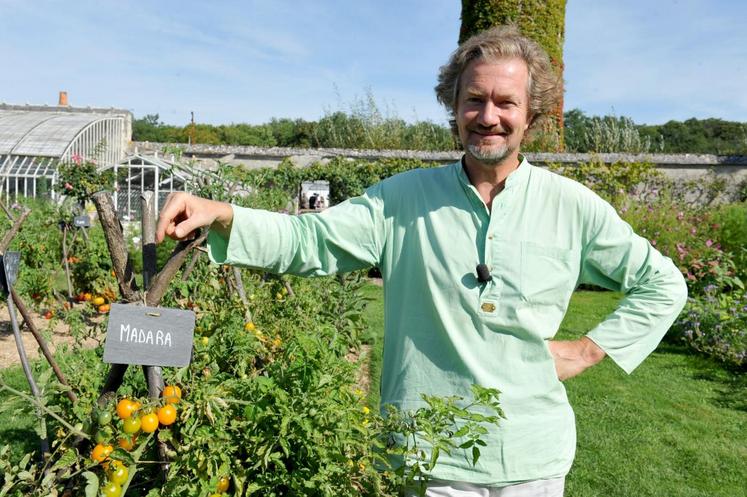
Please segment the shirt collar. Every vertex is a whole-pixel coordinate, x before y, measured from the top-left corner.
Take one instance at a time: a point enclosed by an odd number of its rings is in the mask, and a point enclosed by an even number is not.
[[[530,164],[522,154],[519,154],[519,166],[513,171],[509,175],[506,179],[504,187],[504,191],[526,183],[529,177],[531,166]],[[457,174],[460,182],[464,187],[473,187],[465,171],[462,158],[455,166],[457,170]]]

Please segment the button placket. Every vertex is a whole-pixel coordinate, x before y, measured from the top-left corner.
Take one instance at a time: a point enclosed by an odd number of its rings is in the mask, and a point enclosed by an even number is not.
[[[493,273],[494,265],[494,248],[498,235],[498,228],[501,215],[500,204],[493,204],[490,217],[487,224],[486,234],[485,238],[484,255],[485,262],[492,277],[491,281],[487,283],[485,288],[480,297],[480,309],[481,313],[489,315],[495,313],[503,284],[500,276]]]

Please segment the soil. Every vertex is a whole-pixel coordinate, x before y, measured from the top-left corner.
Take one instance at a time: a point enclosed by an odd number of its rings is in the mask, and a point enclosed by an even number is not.
[[[0,306],[0,369],[21,363],[12,327],[7,302]],[[62,320],[56,319],[48,320],[31,309],[28,310],[38,331],[46,338],[49,349],[53,353],[61,343],[72,343],[73,339],[69,332],[69,328]],[[20,328],[26,354],[32,360],[38,358],[41,354],[37,342],[24,323],[20,314],[16,309],[16,314]],[[86,345],[94,346],[96,344],[93,340]]]
[[[358,351],[351,351],[346,355],[346,359],[350,362],[358,365],[356,376],[356,386],[367,394],[370,388],[370,370],[369,366],[371,347],[371,345],[363,344]]]

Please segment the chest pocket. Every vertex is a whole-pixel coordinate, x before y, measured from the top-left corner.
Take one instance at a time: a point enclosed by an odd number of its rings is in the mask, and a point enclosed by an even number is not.
[[[575,288],[578,277],[579,263],[577,254],[574,250],[542,245],[532,242],[521,242],[521,261],[520,290],[524,299],[530,303],[545,304],[565,304]]]

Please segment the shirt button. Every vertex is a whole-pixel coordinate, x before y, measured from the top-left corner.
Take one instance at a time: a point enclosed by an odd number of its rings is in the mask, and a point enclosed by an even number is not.
[[[492,240],[493,239],[493,235],[489,235],[488,238],[488,239]]]
[[[485,302],[487,303],[483,303],[481,306],[482,311],[486,312],[491,313],[495,311],[495,305],[491,303]]]

